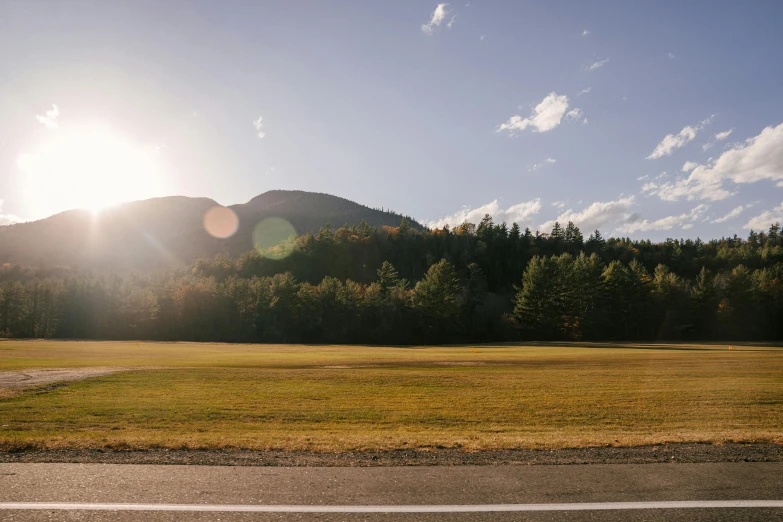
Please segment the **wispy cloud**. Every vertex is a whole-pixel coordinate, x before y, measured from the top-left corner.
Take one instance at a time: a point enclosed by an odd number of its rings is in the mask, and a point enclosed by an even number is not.
[[[597,61],[586,67],[585,66],[585,70],[590,71],[594,71],[602,67],[611,60],[608,58],[606,59]]]
[[[499,125],[495,132],[508,131],[509,135],[513,135],[519,131],[523,131],[531,126],[537,132],[544,132],[552,130],[560,124],[567,109],[569,101],[566,95],[557,95],[554,91],[543,99],[533,110],[531,116],[524,118],[518,114],[511,117],[504,123]]]
[[[696,168],[699,164],[696,162],[690,161],[686,161],[681,169],[682,172],[690,172]]]
[[[569,209],[561,213],[556,219],[545,222],[541,226],[541,230],[548,231],[553,227],[555,222],[562,224],[571,221],[584,230],[590,230],[599,229],[605,225],[613,224],[626,219],[628,214],[634,203],[634,196],[626,196],[614,201],[602,202],[595,202],[580,211],[575,211]]]
[[[705,151],[709,149],[719,141],[722,141],[728,138],[732,133],[734,129],[729,129],[729,130],[717,133],[706,143],[702,147]]]
[[[450,29],[453,25],[455,21],[456,17],[456,15],[453,15],[450,20],[447,24],[447,28]]]
[[[776,223],[783,223],[783,203],[782,203],[771,210],[765,211],[759,215],[752,218],[744,225],[744,229],[765,230],[772,225]]]
[[[584,29],[582,33],[582,36],[586,36],[592,33],[590,32],[592,31],[590,31],[586,29]]]
[[[657,230],[667,230],[679,225],[682,229],[686,230],[692,227],[694,222],[703,216],[710,206],[702,204],[695,207],[689,212],[678,215],[669,216],[659,219],[651,221],[643,219],[630,220],[617,228],[616,232],[621,233],[633,233],[639,231],[643,232]]]
[[[556,159],[550,157],[539,163],[537,163],[527,169],[532,172],[536,170],[549,164],[553,164],[556,163]]]
[[[481,35],[479,39],[481,40],[479,41],[484,41],[486,39],[486,35]]]
[[[421,26],[421,30],[427,34],[431,34],[437,27],[439,27],[444,20],[448,12],[445,8],[449,5],[446,3],[439,3],[435,9],[432,14],[429,22]],[[450,24],[454,22],[452,17],[452,21],[447,24],[450,28]]]
[[[676,57],[673,53],[669,52],[668,54],[668,58],[671,59],[675,59]]]
[[[582,109],[578,108],[574,108],[566,113],[565,117],[567,120],[576,121],[583,120],[584,116]]]
[[[263,125],[263,118],[264,117],[260,116],[255,120],[254,119],[253,124],[256,130],[258,138],[264,138],[266,134],[265,133],[262,129]]]
[[[783,122],[776,127],[766,127],[760,134],[734,146],[720,155],[717,159],[695,167],[687,178],[660,184],[654,184],[646,189],[650,194],[654,194],[665,200],[674,201],[681,199],[694,200],[721,200],[735,194],[724,185],[728,181],[738,184],[753,183],[763,180],[768,180],[780,183],[783,179]]]
[[[740,215],[744,209],[743,205],[739,205],[739,206],[735,208],[725,215],[712,221],[712,223],[723,223],[731,219]]]
[[[694,126],[686,126],[677,134],[667,134],[646,159],[656,159],[665,156],[671,155],[673,151],[684,146],[693,140],[696,136],[698,132],[711,122],[714,115],[713,115]]]
[[[579,96],[590,93],[591,91],[591,87],[588,87],[582,90],[577,93],[577,96]]]
[[[57,120],[60,114],[59,109],[54,103],[51,110],[46,111],[44,115],[36,115],[36,119],[45,126],[49,129],[53,130],[58,128],[59,124]]]
[[[476,208],[466,207],[455,213],[440,219],[428,222],[427,226],[431,228],[441,228],[446,225],[452,226],[456,226],[465,222],[478,224],[486,214],[492,215],[495,222],[518,223],[521,227],[532,226],[532,217],[540,211],[542,207],[540,199],[536,199],[516,204],[504,209],[500,205],[497,199],[489,203]]]

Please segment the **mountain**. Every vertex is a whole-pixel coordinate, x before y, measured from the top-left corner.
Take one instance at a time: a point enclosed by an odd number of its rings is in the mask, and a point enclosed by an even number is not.
[[[238,255],[253,248],[253,229],[266,218],[281,218],[289,222],[297,233],[316,232],[327,223],[335,227],[358,224],[363,220],[371,226],[399,226],[402,216],[393,212],[376,210],[337,196],[312,192],[273,190],[255,197],[246,203],[230,206],[239,218],[239,227],[234,235],[226,239],[216,239],[204,230],[203,215],[218,203],[210,199],[179,196],[156,198],[122,204],[96,214],[83,210],[66,211],[38,221],[0,226],[0,263],[14,263],[27,265],[76,266],[105,270],[140,270],[188,264],[200,257],[211,257],[219,253]],[[421,224],[409,219],[411,228],[422,229]]]

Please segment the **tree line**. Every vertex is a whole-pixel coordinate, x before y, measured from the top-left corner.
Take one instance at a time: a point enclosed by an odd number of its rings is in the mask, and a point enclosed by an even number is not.
[[[577,226],[556,224],[548,235],[521,229],[518,225],[495,224],[488,215],[480,223],[420,231],[411,229],[404,218],[399,227],[371,227],[364,223],[293,237],[267,250],[249,252],[234,259],[224,256],[199,260],[190,267],[139,274],[105,274],[64,267],[4,265],[0,269],[0,336],[54,338],[208,341],[406,344],[498,340],[783,340],[783,236],[777,223],[764,232],[703,242],[699,240],[634,241],[628,238],[605,238],[596,230],[586,240]]]

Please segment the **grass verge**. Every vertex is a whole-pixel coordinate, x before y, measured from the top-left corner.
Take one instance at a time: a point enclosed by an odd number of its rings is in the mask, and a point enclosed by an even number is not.
[[[499,346],[392,348],[158,343],[0,342],[0,371],[42,368],[108,366],[165,368],[122,372],[0,399],[0,449],[47,448],[237,448],[266,450],[345,451],[415,448],[508,449],[560,448],[605,445],[630,446],[671,442],[783,442],[783,352],[780,348],[691,345]]]

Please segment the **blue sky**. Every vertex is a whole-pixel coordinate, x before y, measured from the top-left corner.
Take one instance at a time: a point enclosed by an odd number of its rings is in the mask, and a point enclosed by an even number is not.
[[[547,232],[554,220],[573,220],[585,230],[641,238],[742,236],[783,216],[783,2],[584,2],[464,0],[460,2],[185,2],[172,0],[165,2],[1,2],[0,17],[0,222],[38,218],[76,206],[98,206],[127,199],[175,194],[210,197],[225,205],[244,202],[269,189],[298,189],[331,193],[371,206],[391,208],[433,225],[479,219],[484,213]]]

